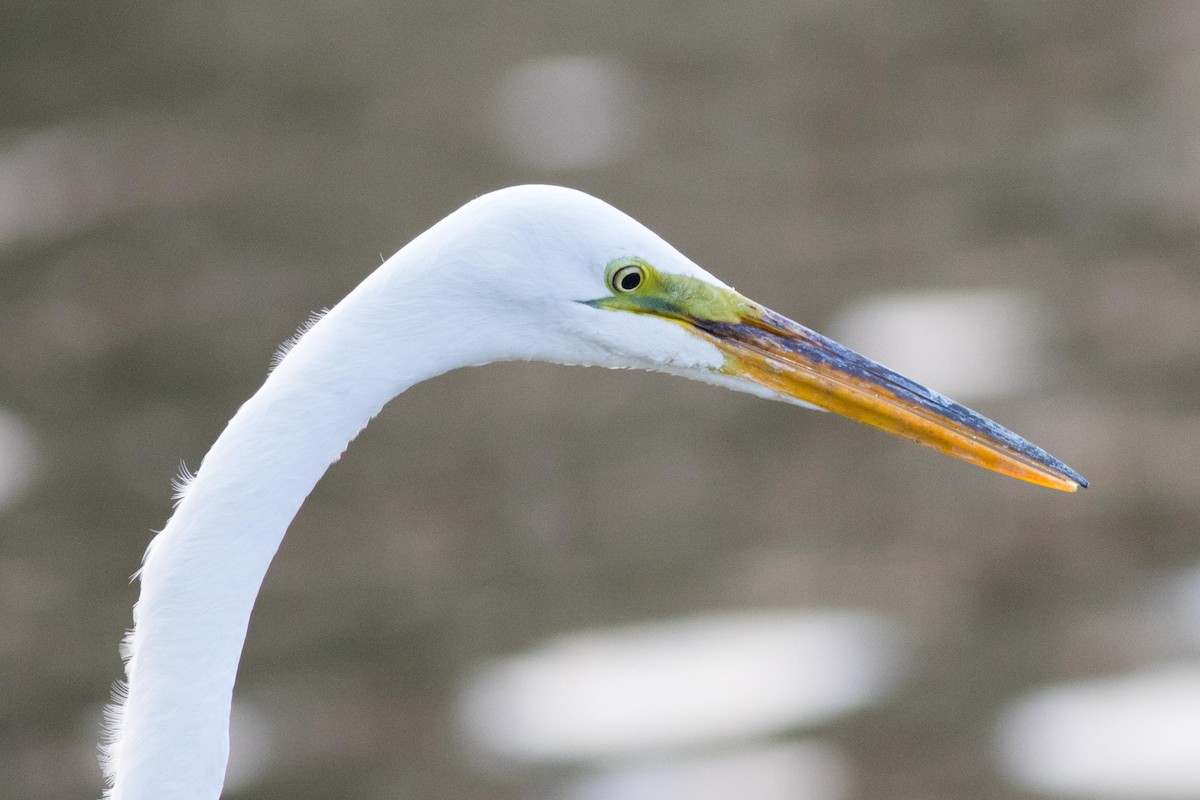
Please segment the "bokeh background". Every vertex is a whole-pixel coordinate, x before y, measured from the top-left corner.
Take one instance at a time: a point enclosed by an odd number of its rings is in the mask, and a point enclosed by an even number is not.
[[[322,481],[290,530],[258,602],[240,675],[228,798],[853,798],[1200,797],[1200,6],[1190,3],[971,1],[722,3],[304,2],[17,2],[0,6],[0,795],[13,798],[97,797],[103,785],[94,759],[102,706],[121,668],[116,648],[137,593],[128,578],[171,507],[171,480],[182,460],[194,468],[231,413],[261,384],[273,351],[311,312],[333,304],[385,257],[458,205],[493,188],[534,181],[574,185],[622,207],[744,293],[948,392],[1040,443],[1091,478],[1094,488],[1069,496],[1006,480],[842,420],[662,376],[524,364],[462,370],[413,389],[394,402]],[[534,716],[470,707],[497,674],[569,634],[586,663],[591,646],[635,677],[673,666],[666,687],[702,686],[711,654],[759,646],[729,633],[767,613],[827,622],[825,638],[796,639],[800,663],[833,658],[822,680],[846,702],[696,739],[667,711],[651,715],[669,731],[658,749],[514,755],[503,739],[536,736]],[[806,671],[770,658],[722,677],[735,716],[745,691],[804,683]],[[671,625],[715,619],[699,645]],[[594,725],[564,700],[565,724]],[[656,694],[627,693],[653,712]],[[495,739],[470,726],[489,715]]]

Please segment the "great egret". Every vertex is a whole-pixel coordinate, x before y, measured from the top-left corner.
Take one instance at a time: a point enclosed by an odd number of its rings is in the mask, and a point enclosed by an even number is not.
[[[1068,492],[1087,485],[1083,477],[1050,454],[985,418],[744,297],[690,261],[653,232],[600,200],[577,191],[551,186],[523,186],[496,191],[470,202],[403,247],[293,343],[259,390],[236,413],[192,477],[179,486],[177,509],[146,551],[133,627],[123,646],[128,681],[111,708],[104,764],[115,800],[211,800],[221,793],[228,752],[228,728],[233,686],[254,600],[288,525],[322,474],[385,403],[412,385],[455,368],[507,360],[534,360],[662,371],[777,400],[825,408],[1007,475]]]

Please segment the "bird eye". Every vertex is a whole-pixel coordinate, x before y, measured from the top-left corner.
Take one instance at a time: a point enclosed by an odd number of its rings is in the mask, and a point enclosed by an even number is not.
[[[611,285],[613,290],[618,293],[629,293],[634,291],[643,284],[644,274],[642,267],[636,264],[630,264],[619,269],[614,272],[611,279]]]

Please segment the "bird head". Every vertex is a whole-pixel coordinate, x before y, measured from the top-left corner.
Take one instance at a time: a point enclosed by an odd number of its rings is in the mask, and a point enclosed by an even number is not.
[[[483,195],[429,231],[440,242],[457,242],[439,250],[438,262],[453,265],[463,304],[478,303],[471,317],[479,322],[475,335],[495,343],[496,356],[662,371],[776,400],[828,410],[983,467],[1063,492],[1088,486],[1083,477],[1050,454],[985,417],[745,297],[703,269],[643,225],[609,205],[582,192],[551,186],[520,186]],[[486,322],[503,307],[503,332]]]

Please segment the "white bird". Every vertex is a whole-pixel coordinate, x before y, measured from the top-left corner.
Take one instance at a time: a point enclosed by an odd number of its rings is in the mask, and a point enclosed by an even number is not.
[[[268,566],[300,505],[329,466],[389,400],[415,384],[456,368],[512,359],[658,370],[773,399],[826,408],[1004,474],[1069,492],[1087,484],[1082,476],[1034,445],[971,411],[745,298],[683,256],[653,232],[600,200],[570,189],[526,185],[497,191],[465,205],[405,246],[293,342],[258,392],[238,410],[190,480],[180,487],[176,511],[146,551],[133,627],[123,646],[128,681],[111,708],[104,764],[113,800],[212,800],[220,795],[227,761],[231,694],[252,608]]]

